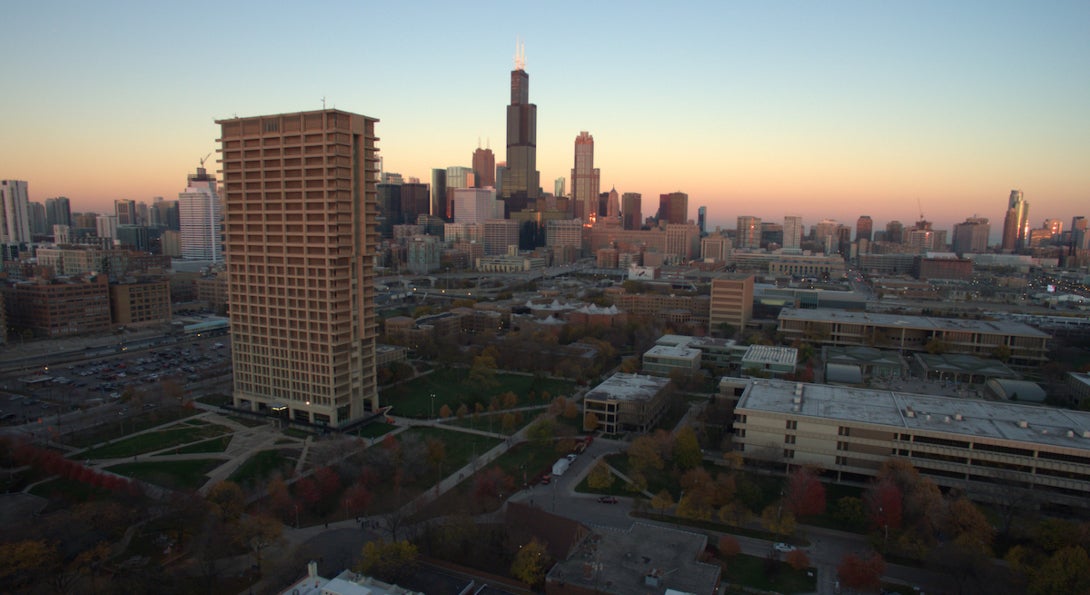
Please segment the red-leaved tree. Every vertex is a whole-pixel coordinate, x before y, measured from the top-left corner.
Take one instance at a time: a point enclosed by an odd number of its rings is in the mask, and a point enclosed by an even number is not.
[[[842,583],[846,587],[863,591],[873,591],[879,589],[881,585],[881,578],[884,573],[886,564],[881,555],[876,552],[860,555],[853,553],[849,553],[844,556],[838,567],[838,574]]]
[[[797,517],[803,517],[816,515],[824,513],[826,508],[826,499],[825,488],[819,479],[816,471],[809,467],[800,467],[794,469],[789,475],[787,481],[787,488],[785,496],[787,508]]]

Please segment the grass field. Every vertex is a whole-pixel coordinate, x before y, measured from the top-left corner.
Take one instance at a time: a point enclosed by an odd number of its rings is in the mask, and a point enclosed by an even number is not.
[[[807,570],[796,571],[784,562],[780,561],[772,562],[760,557],[739,554],[727,560],[719,560],[723,570],[722,581],[726,583],[786,594],[812,592],[816,591],[816,577],[807,576]],[[744,591],[732,590],[728,587],[726,592],[731,593]]]
[[[515,374],[496,373],[494,386],[484,389],[475,386],[468,381],[469,370],[462,368],[441,368],[432,373],[388,389],[381,393],[382,402],[393,406],[392,415],[422,418],[436,417],[444,404],[454,411],[463,403],[472,412],[476,403],[488,406],[492,398],[510,391],[518,397],[518,406],[543,405],[548,403],[540,399],[541,393],[546,392],[552,397],[571,394],[575,384],[570,382]],[[536,398],[528,397],[532,390]]]
[[[286,478],[296,462],[296,457],[289,456],[289,451],[281,450],[267,450],[256,453],[238,467],[230,476],[230,480],[241,485],[263,481],[272,476],[275,471],[282,471]]]
[[[217,453],[225,451],[231,440],[232,436],[227,435],[195,443],[175,449],[172,453],[180,454],[203,453]]]
[[[213,424],[207,424],[199,427],[178,427],[155,432],[150,432],[129,437],[110,444],[91,449],[79,454],[75,458],[84,459],[101,459],[122,458],[188,444],[228,433],[229,429],[224,426]]]
[[[477,416],[469,415],[461,419],[454,418],[445,423],[452,426],[468,428],[483,431],[511,435],[535,420],[539,414],[547,411],[546,405],[532,410],[522,411],[513,413],[501,412],[490,414],[481,414]],[[503,417],[509,414],[513,416],[514,424],[508,428],[503,427]]]
[[[199,414],[200,410],[180,407],[166,407],[134,415],[130,418],[117,422],[110,422],[82,431],[73,433],[66,439],[66,443],[77,448],[83,448],[124,437],[131,434],[167,424]]]
[[[188,460],[126,463],[111,466],[106,470],[125,476],[141,480],[171,489],[180,490],[195,490],[204,484],[207,480],[206,473],[222,464],[223,460],[207,459]]]
[[[419,435],[422,440],[435,439],[441,440],[444,444],[446,457],[442,468],[447,472],[459,468],[467,464],[471,459],[484,453],[500,443],[500,439],[436,427],[412,427],[398,436]]]
[[[373,422],[351,433],[362,438],[376,438],[384,435],[397,428],[397,426],[380,422]]]

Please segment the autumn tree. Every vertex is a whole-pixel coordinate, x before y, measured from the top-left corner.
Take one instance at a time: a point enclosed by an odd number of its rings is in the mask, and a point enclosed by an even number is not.
[[[653,438],[645,435],[636,438],[629,446],[627,451],[630,467],[635,470],[640,471],[647,469],[653,469],[660,470],[664,468],[664,463],[655,442]]]
[[[457,409],[455,413],[456,417],[460,420],[465,418],[468,414],[468,408],[466,404],[462,403]]]
[[[441,419],[445,419],[450,418],[453,414],[452,410],[448,404],[443,404],[438,413]]]
[[[214,513],[224,522],[231,523],[236,521],[240,518],[245,507],[245,499],[240,486],[232,481],[222,481],[212,486],[205,498],[211,506]]]
[[[718,541],[718,549],[722,557],[727,558],[731,558],[741,553],[741,547],[736,537],[729,535],[722,535]]]
[[[660,516],[664,516],[667,511],[674,506],[674,502],[672,494],[668,490],[663,489],[652,497],[650,504],[651,508],[659,512]]]
[[[525,583],[532,586],[538,586],[544,581],[545,571],[548,567],[549,558],[545,545],[533,537],[531,541],[521,546],[515,557],[510,569],[512,576]]]
[[[564,408],[562,415],[567,419],[574,419],[579,416],[580,410],[578,404],[573,401],[568,401]]]
[[[494,356],[482,354],[474,358],[469,372],[468,379],[470,383],[480,389],[485,389],[492,388],[498,384],[495,378],[497,366]]]
[[[762,511],[761,518],[762,526],[769,532],[785,536],[794,533],[797,523],[795,516],[791,511],[785,509],[782,504],[771,504]]]
[[[796,549],[787,553],[785,560],[794,570],[799,571],[806,569],[812,564],[807,554],[802,549]]]
[[[504,413],[501,417],[501,427],[502,431],[506,433],[510,433],[514,431],[516,424],[516,420],[515,416],[511,413]]]
[[[826,506],[825,488],[819,479],[816,471],[809,467],[796,467],[788,474],[785,498],[785,506],[798,518],[817,515],[824,513]]]
[[[587,478],[588,485],[591,489],[598,490],[605,490],[612,486],[614,482],[614,476],[606,464],[603,460],[599,460],[590,471]]]
[[[526,430],[527,439],[536,447],[542,447],[552,440],[555,434],[556,423],[552,418],[542,417],[530,425]]]
[[[881,587],[881,578],[885,571],[885,561],[876,551],[869,554],[847,553],[842,559],[837,570],[843,586],[861,591],[875,591]]]
[[[589,412],[584,417],[583,429],[588,432],[594,432],[598,430],[600,426],[600,420],[597,414],[593,412]]]
[[[702,454],[696,434],[691,426],[685,426],[678,431],[673,444],[673,455],[675,464],[683,471],[695,468],[701,464]]]
[[[407,540],[388,542],[384,540],[368,541],[364,546],[359,559],[354,567],[356,572],[370,576],[374,576],[388,582],[395,583],[411,573],[416,564],[418,557],[418,548]]]
[[[239,541],[253,554],[256,566],[260,570],[262,562],[262,552],[279,541],[282,533],[282,525],[278,520],[262,515],[250,515],[241,520],[238,529]]]

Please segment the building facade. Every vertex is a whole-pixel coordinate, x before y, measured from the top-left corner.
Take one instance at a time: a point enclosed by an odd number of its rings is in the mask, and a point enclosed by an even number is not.
[[[28,185],[26,181],[12,180],[0,180],[0,244],[8,245],[28,243],[32,241],[30,228],[29,213]]]
[[[585,431],[600,430],[607,434],[626,432],[645,433],[655,425],[665,412],[668,402],[670,380],[665,378],[635,374],[617,373],[586,393],[583,402],[583,426]]]
[[[178,198],[181,248],[182,258],[189,259],[222,262],[221,230],[222,226],[222,210],[215,177],[208,175],[204,167],[199,167],[195,173],[188,176],[186,190],[180,193]]]
[[[579,218],[586,222],[595,222],[599,216],[598,199],[600,192],[600,170],[593,167],[594,161],[594,138],[587,131],[581,131],[574,141],[574,166],[571,172],[572,195],[573,203],[579,211]]]
[[[1005,216],[1001,248],[1008,252],[1025,248],[1029,232],[1029,204],[1025,200],[1021,190],[1012,190],[1008,202],[1008,207]]]
[[[221,132],[229,284],[235,407],[278,413],[298,422],[342,426],[378,409],[375,369],[374,263],[377,162],[375,119],[338,110],[317,111],[220,120]]]
[[[536,166],[536,138],[537,106],[529,102],[529,76],[525,69],[525,57],[524,48],[519,47],[515,60],[515,69],[511,71],[510,103],[507,107],[507,142],[506,147],[507,153],[506,168],[503,172],[502,195],[505,199],[514,198],[524,200],[538,198],[540,188],[539,173]]]
[[[720,324],[728,324],[737,331],[743,330],[752,317],[753,305],[754,279],[752,275],[726,275],[712,280],[709,316],[709,331],[716,331]]]

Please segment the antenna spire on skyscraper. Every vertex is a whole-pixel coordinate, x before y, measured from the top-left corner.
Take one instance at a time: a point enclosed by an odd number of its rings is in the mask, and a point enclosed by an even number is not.
[[[525,56],[525,44],[518,38],[516,38],[516,53],[514,59],[516,70],[525,70],[526,61]]]

